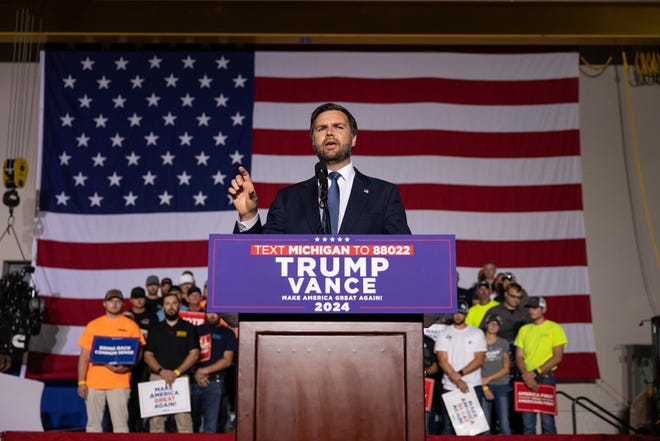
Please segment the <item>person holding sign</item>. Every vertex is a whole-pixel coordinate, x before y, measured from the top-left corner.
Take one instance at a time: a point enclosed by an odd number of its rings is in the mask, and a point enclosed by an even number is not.
[[[310,134],[314,151],[319,160],[315,177],[280,190],[270,207],[266,224],[262,226],[258,213],[258,197],[249,173],[244,167],[239,167],[239,173],[232,181],[228,191],[239,216],[234,233],[309,234],[330,233],[328,226],[332,228],[332,234],[411,234],[398,188],[394,184],[363,175],[351,164],[351,153],[357,142],[357,124],[355,118],[346,108],[334,103],[326,103],[316,108],[311,115]],[[326,223],[323,215],[325,211],[331,220]]]
[[[145,345],[145,340],[140,329],[136,323],[122,313],[124,299],[120,290],[112,289],[106,293],[103,303],[106,314],[89,322],[78,341],[81,350],[78,362],[78,395],[85,400],[87,415],[86,432],[103,432],[102,422],[105,409],[107,403],[114,432],[121,433],[129,432],[128,421],[128,403],[130,392],[131,367],[140,357],[140,351],[134,343],[139,341],[139,346]],[[117,364],[126,360],[129,362]]]
[[[152,373],[150,377],[150,381],[164,380],[168,386],[173,384],[177,378],[186,373],[199,360],[200,346],[197,332],[194,325],[179,318],[180,301],[176,293],[171,290],[163,299],[163,311],[165,315],[165,319],[150,330],[144,358]],[[174,413],[178,433],[193,433],[192,417],[189,412]],[[149,418],[151,433],[160,433],[165,431],[166,416],[159,415]]]
[[[546,320],[544,316],[548,305],[543,297],[530,297],[526,305],[532,322],[521,327],[514,342],[515,348],[515,358],[516,364],[522,374],[523,381],[528,388],[534,391],[539,390],[539,384],[556,385],[554,373],[563,356],[563,350],[567,342],[566,335],[560,325],[550,320]],[[523,434],[535,434],[537,418],[535,412],[522,412]],[[541,413],[541,419],[542,433],[556,434],[555,418],[553,414]]]
[[[465,319],[468,312],[468,305],[464,302],[459,302],[457,310],[452,317],[452,325],[440,332],[436,340],[435,349],[440,367],[444,373],[442,381],[443,393],[458,390],[464,393],[469,392],[469,387],[473,388],[479,401],[483,398],[481,372],[481,367],[484,362],[487,347],[485,337],[482,331],[466,323]],[[443,405],[443,429],[441,434],[447,435],[455,434],[447,408]]]

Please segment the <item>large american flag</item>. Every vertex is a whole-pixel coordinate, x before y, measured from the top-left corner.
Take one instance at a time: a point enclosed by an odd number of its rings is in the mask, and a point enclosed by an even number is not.
[[[191,269],[200,284],[206,279],[208,233],[231,233],[236,216],[225,190],[240,164],[250,170],[258,191],[262,219],[278,188],[311,177],[315,161],[308,135],[309,115],[318,104],[329,101],[341,103],[355,114],[360,128],[352,162],[363,172],[398,183],[414,234],[456,234],[458,268],[463,286],[470,286],[484,262],[494,260],[500,270],[512,271],[531,295],[542,295],[549,301],[548,317],[563,324],[569,341],[558,378],[589,381],[599,377],[591,319],[581,187],[578,111],[578,54],[561,52],[508,54],[432,52],[242,52],[229,50],[214,52],[46,52],[43,59],[39,232],[35,244],[37,286],[47,303],[47,317],[40,336],[32,339],[27,369],[28,377],[46,379],[75,378],[78,351],[76,343],[85,323],[102,313],[101,297],[110,288],[119,288],[127,295],[132,287],[143,285],[148,274],[177,278],[183,270]]]

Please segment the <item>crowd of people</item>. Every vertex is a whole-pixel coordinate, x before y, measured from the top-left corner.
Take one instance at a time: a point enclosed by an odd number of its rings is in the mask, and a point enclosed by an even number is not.
[[[426,427],[428,434],[455,434],[447,409],[443,405],[442,394],[459,389],[463,392],[473,389],[491,429],[484,433],[515,434],[536,434],[537,412],[514,412],[513,381],[519,381],[533,391],[538,391],[540,384],[556,385],[554,373],[562,359],[564,346],[568,343],[565,334],[560,325],[545,318],[547,303],[543,297],[529,296],[511,272],[497,273],[495,263],[489,260],[479,272],[477,282],[469,289],[459,288],[457,311],[450,316],[438,319],[444,327],[437,335],[434,342],[430,337],[425,337],[425,377],[436,379],[431,410],[427,412]],[[540,413],[542,433],[556,433],[554,414]],[[427,349],[432,346],[433,352]]]
[[[166,277],[161,280],[155,275],[148,276],[144,287],[136,286],[130,292],[130,308],[126,309],[123,293],[116,289],[108,290],[103,301],[105,314],[91,321],[85,328],[78,342],[81,349],[78,366],[78,395],[85,400],[87,415],[86,432],[101,432],[105,429],[115,432],[173,432],[188,433],[197,432],[212,433],[233,431],[235,423],[235,367],[237,348],[236,323],[228,324],[215,312],[206,311],[206,284],[203,290],[196,286],[193,274],[187,270],[180,276],[178,285],[173,285],[172,280]],[[138,383],[163,380],[169,387],[180,377],[188,378],[189,383],[191,411],[141,418]],[[130,365],[90,363],[90,357],[95,336],[135,338],[140,340],[135,364]],[[109,418],[104,422],[107,407]]]

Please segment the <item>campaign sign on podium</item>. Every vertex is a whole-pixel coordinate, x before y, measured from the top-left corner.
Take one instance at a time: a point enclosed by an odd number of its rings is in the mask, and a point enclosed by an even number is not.
[[[378,313],[448,313],[456,311],[455,237],[451,235],[238,235],[211,235],[209,241],[209,297],[206,310],[218,312],[267,313],[342,313],[351,314]]]

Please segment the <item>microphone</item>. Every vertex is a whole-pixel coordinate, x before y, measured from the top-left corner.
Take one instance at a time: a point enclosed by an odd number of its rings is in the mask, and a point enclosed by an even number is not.
[[[330,234],[331,230],[329,210],[327,202],[328,198],[328,172],[327,167],[324,161],[320,161],[315,164],[315,175],[319,183],[319,206],[323,213],[323,219],[321,228],[325,234]]]

